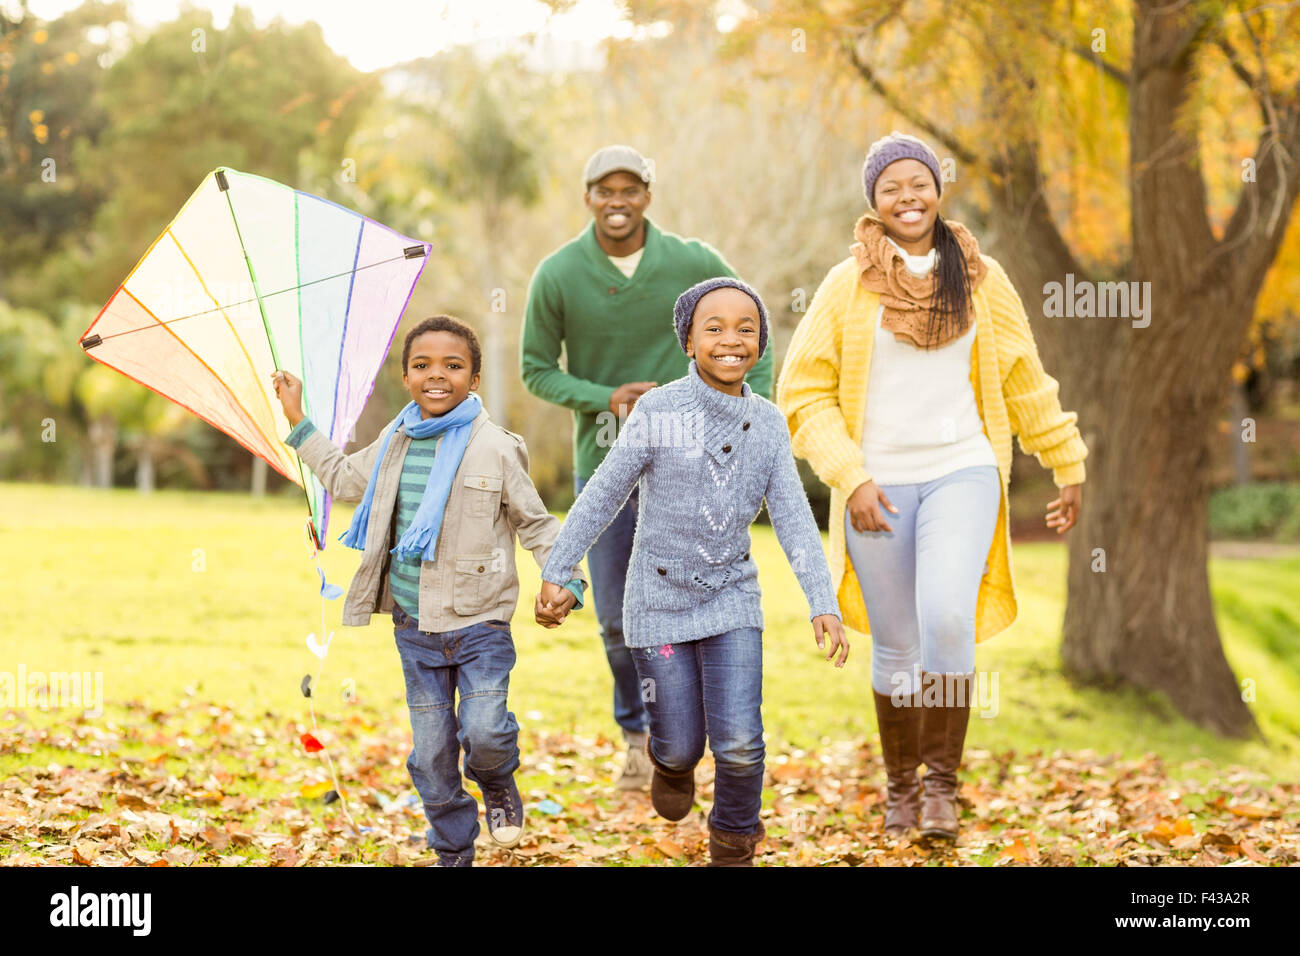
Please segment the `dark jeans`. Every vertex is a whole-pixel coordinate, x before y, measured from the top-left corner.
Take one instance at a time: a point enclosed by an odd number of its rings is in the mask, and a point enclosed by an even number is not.
[[[642,702],[638,677],[630,649],[624,644],[623,603],[627,569],[631,554],[638,509],[638,490],[634,488],[627,502],[590,548],[587,555],[595,611],[601,631],[608,663],[614,679],[613,699],[615,720],[626,732],[645,733],[648,722],[646,709]],[[588,480],[575,476],[575,494],[580,495]]]
[[[399,606],[393,612],[395,642],[401,659],[414,744],[406,766],[421,798],[429,825],[425,842],[443,858],[465,863],[474,858],[474,841],[480,832],[477,803],[464,789],[457,758],[464,750],[464,774],[483,790],[505,788],[519,765],[518,724],[506,701],[510,670],[517,660],[508,622],[488,620],[443,633],[422,632]],[[459,693],[459,712],[453,707],[455,694]]]
[[[717,829],[738,834],[752,834],[759,824],[765,753],[761,712],[762,688],[762,634],[757,628],[741,628],[699,640],[653,648],[636,648],[633,652],[650,718],[650,746],[653,759],[668,770],[681,771],[694,767],[704,753],[706,736],[715,761],[714,805],[708,821]]]

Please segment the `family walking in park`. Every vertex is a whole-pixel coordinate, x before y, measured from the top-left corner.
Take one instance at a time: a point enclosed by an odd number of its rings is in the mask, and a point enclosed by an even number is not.
[[[534,395],[573,410],[575,501],[563,524],[549,514],[531,480],[525,439],[492,423],[478,396],[482,352],[475,331],[450,315],[425,319],[407,334],[401,376],[412,400],[369,446],[347,456],[303,416],[301,380],[278,370],[274,385],[292,429],[286,439],[336,499],[359,502],[343,543],[364,552],[343,608],[343,624],[365,626],[375,612],[391,612],[414,738],[407,767],[425,809],[427,843],[443,866],[471,866],[479,830],[477,801],[464,789],[461,770],[481,788],[490,840],[506,848],[522,839],[526,813],[513,776],[519,765],[518,726],[506,698],[515,655],[510,622],[519,598],[514,541],[530,550],[542,571],[534,618],[545,627],[558,627],[591,596],[613,684],[613,717],[628,744],[617,787],[649,790],[655,811],[668,821],[686,818],[695,804],[695,768],[708,744],[715,763],[713,804],[707,816],[711,865],[751,866],[765,831],[760,815],[765,755],[761,707],[763,611],[749,531],[763,504],[803,592],[818,653],[840,668],[850,653],[843,625],[871,636],[872,690],[886,772],[885,833],[946,840],[958,837],[957,783],[973,691],[975,647],[1015,620],[1007,504],[1013,436],[1052,473],[1060,494],[1048,506],[1047,524],[1062,534],[1078,520],[1087,449],[1040,361],[1025,310],[1006,274],[962,225],[940,218],[940,159],[923,141],[894,132],[871,145],[861,174],[868,211],[856,222],[849,256],[829,270],[790,341],[772,402],[774,361],[768,307],[709,244],[661,230],[648,217],[654,168],[630,146],[609,146],[590,157],[582,181],[591,223],[538,265],[529,289],[521,338],[521,380]],[[829,560],[794,458],[803,457],[831,491]]]

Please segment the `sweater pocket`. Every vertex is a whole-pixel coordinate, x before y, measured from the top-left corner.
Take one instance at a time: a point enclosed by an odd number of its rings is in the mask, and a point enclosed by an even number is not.
[[[463,481],[464,512],[473,517],[494,517],[500,507],[503,482],[502,476],[479,474],[475,475],[466,475]]]
[[[658,610],[683,610],[698,604],[701,595],[686,572],[681,559],[664,559],[651,557],[648,562],[648,570],[644,587],[646,607]]]
[[[466,616],[481,613],[494,605],[497,589],[495,585],[499,578],[498,570],[494,566],[494,553],[459,555],[455,559],[455,573],[453,583],[453,609],[456,614]]]

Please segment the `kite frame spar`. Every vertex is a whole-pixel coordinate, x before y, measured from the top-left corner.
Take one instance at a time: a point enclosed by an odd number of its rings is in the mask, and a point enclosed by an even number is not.
[[[192,347],[169,327],[174,323],[220,312],[236,341],[241,342],[229,315],[236,308],[256,302],[266,344],[276,368],[284,368],[267,312],[266,299],[348,276],[348,286],[338,344],[338,367],[341,372],[358,272],[404,259],[422,259],[397,313],[377,365],[355,410],[358,415],[372,393],[383,358],[389,353],[399,322],[424,271],[432,245],[424,242],[404,246],[401,254],[358,266],[367,224],[406,242],[410,238],[337,203],[266,178],[220,166],[207,175],[173,219],[148,248],[83,334],[80,344],[91,358],[174,402],[230,437],[303,488],[309,511],[308,532],[316,549],[323,549],[331,498],[300,458],[277,434],[268,436],[263,429],[255,429],[258,437],[278,442],[281,449],[287,449],[296,465],[297,476],[285,470],[284,463],[272,459],[236,433],[187,403],[95,355],[93,349],[111,338],[161,327],[225,388],[251,424],[255,419],[227,383]],[[231,194],[231,179],[236,177],[254,181],[293,193],[294,227],[294,266],[297,284],[263,294]],[[253,294],[252,298],[222,303],[210,295],[199,271],[172,230],[210,185],[209,176],[214,180],[229,212]],[[170,235],[206,293],[213,299],[214,306],[184,315],[160,319],[126,287],[162,241]],[[360,220],[351,269],[302,281],[301,234],[300,216],[304,198],[327,206]],[[154,322],[102,335],[90,333],[122,294],[128,297]],[[302,340],[302,295],[297,296],[300,371],[306,383],[306,355]],[[311,414],[313,401],[308,388],[304,387],[304,410]],[[331,424],[337,414],[339,389],[336,377]],[[240,343],[250,370],[255,372],[253,359]],[[262,395],[274,420],[275,412],[264,388]],[[313,487],[319,494],[319,501],[313,501]]]

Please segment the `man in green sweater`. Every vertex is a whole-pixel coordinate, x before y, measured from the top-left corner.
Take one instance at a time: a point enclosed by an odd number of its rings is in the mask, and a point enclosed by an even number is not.
[[[594,153],[584,171],[584,201],[594,219],[583,231],[541,262],[530,283],[521,338],[522,379],[530,392],[547,401],[570,408],[574,414],[575,495],[580,493],[615,439],[618,429],[638,398],[652,387],[685,376],[689,366],[673,327],[673,305],[680,294],[698,281],[735,273],[717,251],[704,242],[661,231],[644,215],[651,199],[652,165],[631,146],[609,146]],[[614,683],[614,716],[628,743],[627,759],[617,783],[621,789],[641,789],[650,783],[651,769],[644,751],[648,721],[632,656],[623,641],[622,608],[626,573],[636,524],[637,490],[587,553],[592,593]],[[768,349],[746,378],[754,392],[771,398],[773,349]],[[566,357],[565,369],[558,364],[562,349]]]

